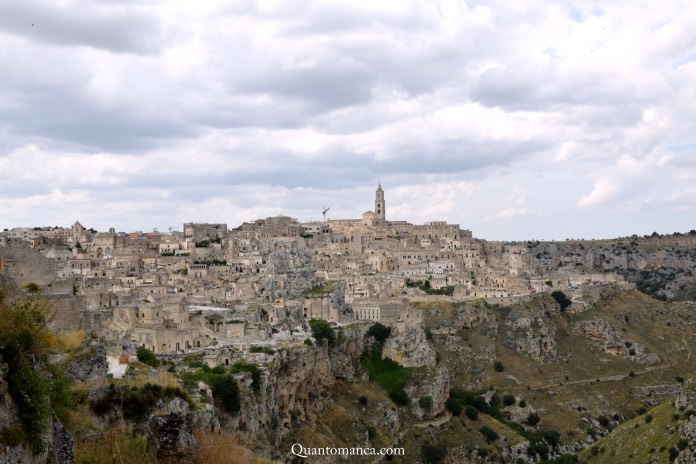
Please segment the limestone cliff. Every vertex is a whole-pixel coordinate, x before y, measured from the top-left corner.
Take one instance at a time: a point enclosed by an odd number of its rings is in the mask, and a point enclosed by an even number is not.
[[[421,324],[413,325],[400,325],[392,329],[392,334],[386,341],[383,351],[383,356],[390,358],[406,367],[410,367],[431,366],[435,364],[436,358],[436,353],[434,348],[427,338],[427,336]]]

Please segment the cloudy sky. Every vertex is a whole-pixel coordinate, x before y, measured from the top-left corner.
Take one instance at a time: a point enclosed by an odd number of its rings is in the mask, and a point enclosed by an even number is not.
[[[227,222],[231,227],[258,218],[285,213],[303,221],[321,218],[322,206],[330,206],[329,218],[351,218],[373,208],[374,191],[379,180],[385,190],[388,218],[415,222],[442,219],[471,229],[476,237],[507,240],[611,237],[636,233],[686,231],[696,228],[696,6],[691,0],[574,2],[544,1],[373,0],[369,1],[239,0],[193,2],[189,0],[1,0],[0,5],[0,227],[72,224],[76,220],[100,230],[113,226],[122,231],[180,228],[183,222]]]

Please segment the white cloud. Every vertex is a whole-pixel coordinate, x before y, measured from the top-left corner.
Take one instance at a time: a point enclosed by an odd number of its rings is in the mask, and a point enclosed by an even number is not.
[[[332,213],[355,217],[370,207],[376,179],[385,180],[391,213],[415,221],[439,218],[462,223],[497,238],[514,238],[518,230],[531,235],[538,226],[549,236],[565,237],[584,224],[595,224],[584,236],[628,233],[623,229],[650,222],[657,200],[693,187],[693,130],[696,120],[696,6],[683,0],[663,1],[658,9],[650,2],[573,3],[483,1],[475,5],[455,0],[384,2],[211,2],[122,0],[105,3],[89,1],[8,0],[0,6],[0,190],[2,228],[20,223],[69,222],[76,216],[94,221],[95,227],[165,227],[190,215],[239,222],[257,214],[315,215],[323,202],[335,205]],[[606,209],[634,215],[619,224],[596,220]],[[660,214],[660,221],[675,230],[683,224],[683,213]],[[504,219],[510,227],[495,229],[496,219]]]

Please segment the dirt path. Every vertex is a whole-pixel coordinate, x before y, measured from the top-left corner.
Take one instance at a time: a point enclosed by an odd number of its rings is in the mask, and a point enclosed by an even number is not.
[[[632,375],[629,373],[625,373],[611,376],[598,377],[552,384],[545,385],[531,388],[531,390],[541,390],[560,386],[596,383],[599,379],[599,382],[614,381],[621,381]],[[642,375],[651,372],[655,370],[668,368],[670,365],[662,365],[660,366],[656,366],[648,367],[642,371],[636,372],[633,375]]]
[[[682,340],[684,343],[688,351],[688,354],[686,359],[689,360],[691,355],[691,352],[690,347],[686,340],[685,336],[682,336]]]

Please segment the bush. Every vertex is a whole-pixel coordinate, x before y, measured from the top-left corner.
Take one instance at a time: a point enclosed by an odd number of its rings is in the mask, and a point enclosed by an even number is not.
[[[530,444],[530,445],[527,449],[527,453],[529,456],[533,456],[537,455],[543,460],[547,459],[549,454],[549,449],[547,444],[542,441],[538,441]]]
[[[608,417],[601,415],[603,416],[599,416],[598,419],[597,419],[600,425],[605,428],[609,426],[610,422],[609,418],[606,418]]]
[[[384,342],[390,335],[392,329],[378,322],[371,326],[368,330],[366,334],[368,336],[372,336],[379,342]]]
[[[261,384],[261,373],[259,369],[255,364],[251,363],[247,363],[241,359],[233,365],[230,370],[230,374],[233,374],[243,372],[247,372],[251,374],[252,380],[252,387],[254,391],[259,391]]]
[[[561,311],[565,311],[572,303],[572,301],[561,291],[560,290],[552,292],[551,296],[559,303]]]
[[[520,406],[518,407],[525,408],[527,406],[526,401],[523,399],[521,399],[518,404]]]
[[[672,447],[668,451],[668,458],[670,462],[672,462],[678,457],[680,453],[677,449]]]
[[[495,441],[499,438],[499,436],[494,430],[487,426],[482,426],[479,430],[480,432],[484,437],[489,444]]]
[[[149,366],[154,367],[159,367],[160,364],[158,359],[154,352],[143,346],[139,346],[136,351],[136,355],[139,361]]]
[[[421,458],[425,464],[437,464],[442,463],[447,454],[446,449],[442,446],[437,444],[429,443],[423,443],[421,447]]]
[[[327,342],[329,347],[333,347],[335,345],[336,337],[335,332],[327,321],[322,320],[313,319],[308,322],[312,331],[312,335],[317,341],[318,344],[323,340]]]
[[[455,416],[460,416],[461,413],[463,408],[461,404],[458,400],[455,399],[450,397],[447,401],[446,404],[446,408]]]
[[[40,287],[35,283],[30,283],[25,286],[26,290],[30,293],[35,294],[40,292]]]
[[[494,361],[493,366],[495,371],[498,372],[502,372],[504,369],[503,363],[500,361]]]
[[[510,394],[506,394],[502,399],[502,402],[504,406],[511,406],[515,404],[516,400],[514,395]]]
[[[406,406],[410,404],[410,400],[408,396],[403,388],[402,389],[396,390],[389,392],[389,396],[392,401],[398,406]]]
[[[526,422],[528,425],[533,426],[537,425],[540,421],[541,420],[539,415],[535,413],[531,412],[527,417]]]
[[[433,404],[433,400],[431,396],[424,396],[426,397],[421,397],[419,400],[419,404],[420,408],[424,410],[428,410],[432,409]]]
[[[653,416],[649,414],[644,417],[645,423],[649,423],[653,421]]]
[[[228,412],[235,413],[239,411],[241,407],[241,404],[238,385],[234,378],[230,373],[216,378],[211,383],[211,388],[214,398],[219,399],[223,406]]]
[[[475,407],[471,406],[466,406],[465,411],[466,416],[470,419],[473,420],[477,420],[479,412]]]
[[[314,344],[311,339],[307,338],[304,340],[304,344],[313,348]]]
[[[549,430],[542,433],[542,438],[553,448],[554,448],[561,443],[561,436],[560,432],[553,430]]]
[[[361,406],[366,406],[368,403],[368,398],[365,396],[360,396],[358,400],[359,404],[363,405]]]

